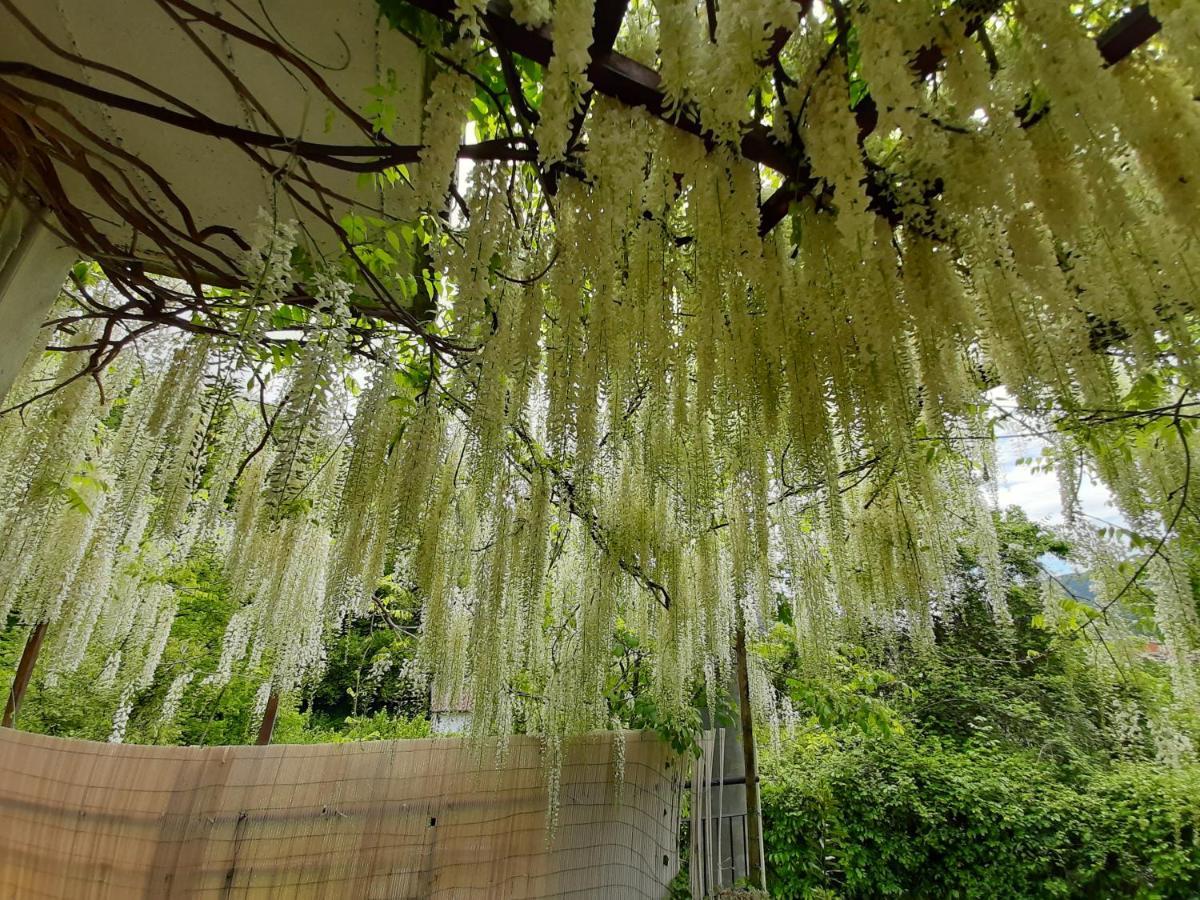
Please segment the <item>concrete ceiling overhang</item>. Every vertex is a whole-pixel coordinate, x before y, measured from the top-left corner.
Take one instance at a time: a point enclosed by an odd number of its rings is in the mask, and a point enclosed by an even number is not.
[[[1,0],[0,5],[0,61],[10,66],[4,81],[43,100],[36,108],[43,121],[91,149],[94,178],[61,160],[49,160],[62,186],[61,197],[33,197],[49,209],[48,225],[55,227],[54,210],[64,207],[84,213],[106,251],[84,246],[79,249],[97,256],[114,248],[150,270],[178,275],[177,257],[111,202],[111,188],[182,235],[217,283],[237,280],[236,261],[244,241],[251,239],[259,209],[275,210],[281,220],[297,220],[315,252],[337,253],[341,242],[329,224],[353,210],[369,215],[406,218],[413,213],[409,189],[380,190],[356,172],[298,158],[286,149],[252,148],[258,160],[235,142],[96,99],[108,92],[145,105],[251,132],[334,145],[369,147],[376,143],[357,118],[375,98],[369,90],[379,84],[395,85],[385,99],[395,110],[396,123],[390,139],[399,144],[420,144],[424,71],[423,53],[381,19],[374,0],[194,0],[195,8],[213,21],[164,0]],[[22,191],[19,154],[4,147],[8,187]],[[39,77],[22,77],[20,68],[34,66]],[[242,30],[233,36],[220,23]]]

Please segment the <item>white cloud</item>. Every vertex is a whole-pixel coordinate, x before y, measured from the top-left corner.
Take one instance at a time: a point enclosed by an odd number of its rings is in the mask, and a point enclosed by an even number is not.
[[[1001,508],[1013,505],[1023,508],[1030,519],[1050,525],[1060,525],[1063,520],[1058,479],[1052,472],[1032,472],[1030,465],[1017,465],[1018,458],[1038,458],[1047,442],[1034,438],[1006,438],[999,439],[996,455],[999,471],[997,493]],[[1085,476],[1079,491],[1079,506],[1082,513],[1124,526],[1124,520],[1112,502],[1111,495],[1103,485]]]
[[[1061,498],[1058,480],[1053,472],[1034,472],[1029,464],[1018,465],[1017,460],[1024,458],[1038,460],[1048,444],[1044,439],[1027,434],[1028,423],[1022,423],[1019,416],[1000,422],[996,452],[998,468],[997,495],[1001,509],[1014,505],[1022,508],[1031,520],[1051,526],[1061,525],[1063,521]],[[1122,526],[1127,524],[1112,502],[1111,495],[1104,486],[1088,477],[1086,473],[1078,491],[1078,507],[1082,513]],[[1003,387],[989,392],[989,400],[998,411],[1015,412],[1019,406]]]

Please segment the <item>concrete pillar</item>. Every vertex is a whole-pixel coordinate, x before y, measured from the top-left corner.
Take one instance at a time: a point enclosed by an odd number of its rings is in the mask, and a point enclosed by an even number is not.
[[[80,257],[73,247],[68,247],[43,224],[39,215],[30,215],[19,202],[0,206],[0,401],[6,396],[51,309],[72,266]]]

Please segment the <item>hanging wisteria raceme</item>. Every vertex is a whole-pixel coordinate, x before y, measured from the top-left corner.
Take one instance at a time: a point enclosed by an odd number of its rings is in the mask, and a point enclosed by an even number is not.
[[[789,23],[788,3],[720,4],[711,35],[700,5],[654,4],[669,113],[693,116],[706,137],[588,90],[592,3],[558,3],[550,19],[554,50],[537,115],[540,163],[477,160],[468,177],[457,169],[477,28],[456,34],[451,66],[433,75],[418,176],[390,189],[414,192],[426,269],[412,273],[434,300],[432,327],[463,353],[412,353],[373,332],[369,366],[349,346],[374,326],[355,306],[357,267],[305,256],[297,230],[269,215],[246,262],[258,298],[303,281],[312,300],[303,341],[287,337],[287,323],[256,312],[235,339],[193,339],[129,386],[115,372],[104,400],[83,380],[49,396],[20,428],[1,418],[6,519],[4,596],[29,621],[62,617],[66,643],[130,638],[113,674],[141,684],[172,602],[148,575],[128,582],[132,556],[148,567],[203,540],[224,542],[230,586],[241,607],[230,622],[217,682],[244,666],[270,668],[269,690],[289,690],[320,669],[327,631],[369,608],[385,574],[422,599],[420,665],[435,694],[471,703],[478,732],[544,732],[553,758],[563,735],[610,724],[609,671],[617,632],[638,636],[657,709],[670,716],[727,681],[734,632],[763,628],[786,602],[803,658],[816,669],[840,635],[890,635],[919,650],[961,595],[961,553],[979,561],[994,617],[1007,621],[990,500],[989,406],[999,388],[1029,413],[1106,426],[1144,399],[1161,425],[1131,452],[1063,427],[1060,466],[1067,494],[1085,466],[1114,490],[1130,523],[1163,539],[1145,557],[1181,692],[1194,696],[1199,637],[1186,548],[1200,533],[1188,492],[1199,248],[1194,219],[1200,188],[1187,163],[1200,142],[1195,61],[1188,51],[1198,15],[1189,4],[1164,5],[1165,41],[1110,67],[1070,8],[1052,0],[1021,0],[1009,10],[986,4],[900,4],[888,0],[806,12],[799,39],[773,51],[772,36]],[[796,139],[811,185],[779,226],[762,234],[761,200],[774,186],[738,141],[769,104],[771,131]],[[104,470],[103,511],[59,502],[34,486],[84,475]],[[1172,371],[1151,393],[1136,387],[1165,366]],[[570,175],[537,178],[569,154]],[[538,23],[549,11],[527,2],[518,15]],[[463,207],[446,213],[448,190],[461,184]],[[270,387],[243,397],[250,372]],[[62,586],[82,577],[88,586],[77,598]],[[463,4],[458,14],[477,24],[478,6]],[[367,385],[351,399],[347,374]],[[1115,581],[1104,603],[1129,591]],[[119,425],[106,411],[123,398]]]
[[[600,726],[593,654],[619,617],[656,638],[656,688],[666,706],[683,703],[692,683],[721,671],[738,618],[763,622],[782,572],[806,642],[819,648],[822,629],[870,624],[929,641],[940,604],[954,601],[957,549],[969,545],[986,569],[993,612],[1004,621],[997,542],[975,479],[995,468],[974,438],[985,432],[986,395],[1001,385],[1025,408],[1081,414],[1120,407],[1140,373],[1168,358],[1187,375],[1195,366],[1192,308],[1197,269],[1188,156],[1199,121],[1188,65],[1157,48],[1109,68],[1090,35],[1061,3],[1025,2],[998,28],[968,10],[867,2],[805,24],[817,34],[797,50],[807,78],[776,94],[775,129],[796,128],[821,191],[796,205],[782,228],[759,237],[762,173],[731,146],[755,112],[747,98],[762,85],[766,40],[787,17],[763,7],[719,9],[715,34],[706,35],[699,8],[661,6],[657,23],[667,96],[677,105],[692,103],[712,140],[708,145],[639,111],[595,98],[583,128],[585,180],[559,184],[552,217],[537,213],[540,183],[510,179],[507,164],[476,164],[467,198],[472,218],[439,247],[438,266],[452,287],[446,323],[479,352],[431,389],[446,416],[441,482],[427,494],[431,509],[402,512],[425,523],[411,563],[396,561],[427,600],[427,660],[459,656],[462,615],[472,619],[467,687],[485,727],[503,726],[532,692],[551,732],[561,689],[571,691],[571,727]],[[1114,472],[1106,481],[1138,496],[1149,526],[1178,528],[1169,497],[1185,475],[1173,474],[1156,497]],[[1163,619],[1186,666],[1200,643],[1178,613]],[[556,43],[579,30],[585,16],[563,7],[554,17]],[[866,142],[854,98],[868,91],[879,118]],[[922,77],[912,61],[936,45],[944,64]],[[1168,15],[1168,41],[1196,18],[1180,5]],[[549,663],[522,655],[548,639],[537,609],[550,617]],[[1178,442],[1155,449],[1180,466],[1187,450]],[[699,59],[719,60],[718,70],[696,80]],[[562,144],[541,150],[552,162]]]
[[[594,0],[558,0],[555,11],[555,27],[553,31],[553,55],[548,66],[543,89],[544,94],[537,131],[537,140],[544,158],[552,163],[563,158],[572,137],[571,131],[576,112],[581,109],[584,94],[591,86],[585,73],[589,60],[588,51],[591,41]]]
[[[104,487],[112,460],[102,441],[100,419],[108,412],[110,395],[105,397],[86,379],[69,380],[80,361],[69,354],[53,359],[42,359],[40,353],[29,361],[9,396],[35,395],[40,381],[50,377],[68,385],[35,408],[24,422],[12,415],[4,423],[3,466],[4,470],[2,570],[5,574],[0,613],[15,612],[19,620],[31,625],[57,618],[77,578],[92,575],[107,580],[113,561],[110,557],[97,567],[84,565],[94,543],[102,545],[101,553],[112,549],[105,535],[95,533],[106,498]],[[92,336],[82,331],[75,340],[84,343]],[[127,372],[118,371],[110,381],[118,383]]]
[[[79,667],[90,646],[100,647],[107,657],[101,681],[129,683],[139,690],[150,685],[174,618],[174,592],[158,578],[168,562],[181,560],[192,544],[182,523],[190,509],[198,523],[204,502],[200,464],[214,449],[197,433],[215,392],[202,384],[208,358],[202,340],[188,354],[183,346],[156,367],[122,366],[117,377],[107,377],[103,390],[83,379],[29,407],[23,426],[7,430],[3,450],[10,477],[4,536],[6,603],[20,623],[52,623],[45,672],[50,681]],[[54,374],[45,369],[56,357],[32,358],[9,399],[22,400],[50,377],[62,378],[80,358],[67,354]]]

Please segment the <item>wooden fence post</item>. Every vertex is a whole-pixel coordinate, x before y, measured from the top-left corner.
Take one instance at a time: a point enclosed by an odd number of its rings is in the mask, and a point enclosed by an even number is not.
[[[10,691],[1,722],[2,727],[13,727],[22,700],[38,658],[48,624],[43,621],[36,624],[26,641]]]
[[[266,745],[270,743],[278,711],[279,695],[276,690],[272,690],[269,695],[256,741],[256,745]]]

